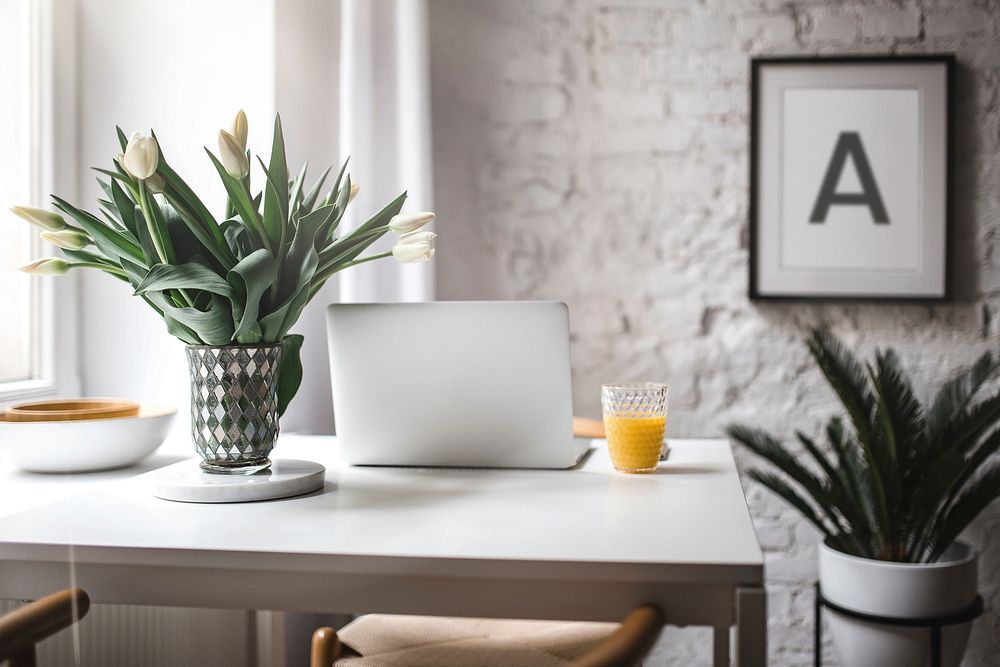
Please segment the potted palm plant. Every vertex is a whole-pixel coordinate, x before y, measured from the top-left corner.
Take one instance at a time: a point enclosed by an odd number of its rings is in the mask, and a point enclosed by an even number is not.
[[[1000,494],[1000,463],[990,458],[1000,449],[1000,392],[989,389],[1000,365],[990,352],[943,384],[928,407],[920,403],[894,351],[876,352],[873,362],[862,364],[839,340],[817,329],[808,340],[810,352],[844,407],[848,423],[836,416],[825,427],[826,449],[802,431],[795,434],[800,448],[792,449],[762,430],[736,424],[727,428],[730,436],[772,465],[777,471],[753,468],[747,474],[790,504],[824,535],[819,554],[820,587],[826,599],[846,609],[871,615],[902,618],[928,618],[957,613],[975,602],[977,554],[969,544],[957,540],[964,529]],[[827,616],[840,662],[848,666],[909,667],[928,663],[929,629],[879,625],[834,613]],[[965,649],[970,623],[944,628],[942,665],[958,665]]]
[[[212,212],[169,164],[155,137],[117,131],[121,149],[111,169],[97,169],[104,197],[99,200],[99,216],[52,195],[53,205],[65,215],[31,207],[15,207],[12,212],[43,229],[41,238],[60,248],[64,257],[41,258],[21,269],[32,274],[58,275],[74,269],[96,269],[124,282],[162,318],[169,333],[185,342],[191,380],[192,440],[207,472],[248,474],[266,469],[278,434],[278,420],[297,391],[303,374],[299,358],[302,336],[289,333],[303,309],[332,275],[361,263],[392,257],[401,262],[421,262],[432,258],[434,234],[420,229],[434,218],[432,213],[401,214],[405,191],[351,232],[339,234],[339,225],[357,189],[343,165],[329,190],[324,190],[329,168],[310,186],[306,182],[306,166],[293,175],[288,171],[281,120],[276,116],[269,162],[259,159],[265,179],[256,188],[251,184],[247,117],[240,110],[230,129],[218,132],[219,157],[206,149],[228,195],[220,216]],[[391,231],[399,235],[391,250],[364,255],[374,242]]]

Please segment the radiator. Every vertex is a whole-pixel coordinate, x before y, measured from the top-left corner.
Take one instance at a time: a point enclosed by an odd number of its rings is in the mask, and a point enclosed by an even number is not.
[[[257,650],[256,624],[252,613],[243,611],[114,605],[93,605],[85,618],[77,625],[43,642],[38,648],[39,667],[244,667],[255,664]],[[0,601],[0,614],[13,610],[22,604],[16,601]],[[265,654],[260,666],[272,663]]]

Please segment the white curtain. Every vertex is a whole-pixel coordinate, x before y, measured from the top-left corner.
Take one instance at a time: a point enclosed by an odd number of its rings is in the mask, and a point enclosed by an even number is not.
[[[342,224],[347,230],[357,226],[404,190],[409,193],[403,211],[432,210],[432,181],[429,62],[426,0],[342,0],[340,76],[340,158],[350,157],[349,173],[361,189]],[[341,302],[401,301],[421,301],[434,299],[433,262],[405,265],[384,259],[340,273],[339,296]],[[386,235],[373,250],[388,250],[394,239]]]

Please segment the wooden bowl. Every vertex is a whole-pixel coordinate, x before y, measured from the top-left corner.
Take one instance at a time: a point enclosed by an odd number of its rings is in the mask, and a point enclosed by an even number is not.
[[[14,422],[49,422],[132,417],[138,415],[140,407],[138,402],[122,399],[88,398],[68,398],[18,403],[7,408],[4,414],[5,421]]]

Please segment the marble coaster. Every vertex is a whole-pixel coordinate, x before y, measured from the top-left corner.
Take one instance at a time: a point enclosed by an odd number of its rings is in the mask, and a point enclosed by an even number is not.
[[[198,459],[189,459],[165,467],[151,474],[155,484],[153,494],[162,499],[181,502],[202,503],[239,503],[278,499],[305,494],[323,488],[326,467],[312,461],[285,459],[274,460],[269,470],[251,475],[230,475],[206,473],[200,469]]]

